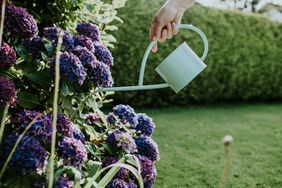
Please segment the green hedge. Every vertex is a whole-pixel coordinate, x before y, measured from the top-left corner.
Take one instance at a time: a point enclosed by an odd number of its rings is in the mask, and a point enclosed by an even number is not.
[[[227,11],[201,7],[200,5],[196,5],[184,15],[182,23],[192,23],[203,31],[208,38],[210,47],[208,57],[205,62],[208,66],[203,73],[199,76],[186,88],[176,95],[171,89],[167,89],[150,91],[128,92],[117,92],[114,96],[115,101],[119,103],[125,103],[137,106],[145,105],[150,106],[156,106],[174,104],[184,105],[192,102],[201,103],[234,102],[259,101],[277,101],[282,100],[282,25],[272,21],[259,15],[248,15],[234,11]],[[148,33],[151,20],[154,13],[160,6],[160,2],[156,1],[151,1],[141,0],[139,1],[128,1],[127,7],[121,11],[120,15],[124,20],[124,24],[119,26],[119,30],[116,34],[118,42],[113,52],[115,59],[115,65],[113,69],[113,75],[116,86],[123,85],[137,85],[140,65],[143,54],[149,43],[148,38]],[[145,83],[158,83],[163,82],[154,70],[157,65],[166,57],[179,45],[184,41],[188,41],[188,43],[196,53],[201,54],[203,49],[201,39],[194,33],[187,31],[181,31],[180,35],[165,44],[159,45],[159,50],[157,54],[151,54],[146,68],[145,79]]]

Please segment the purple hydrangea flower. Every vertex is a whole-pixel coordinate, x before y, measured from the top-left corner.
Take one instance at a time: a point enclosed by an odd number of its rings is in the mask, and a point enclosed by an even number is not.
[[[113,84],[113,79],[111,75],[111,73],[109,67],[108,67],[102,63],[98,61],[96,61],[95,63],[94,61],[94,66],[92,72],[91,70],[90,76],[91,80],[99,87],[111,87]]]
[[[81,130],[79,128],[73,127],[73,138],[74,138],[81,141],[83,144],[85,141],[85,137]]]
[[[45,51],[45,47],[43,42],[41,38],[37,36],[38,37],[35,37],[31,39],[26,41],[25,44],[26,47],[28,51],[32,56],[34,58],[40,58],[41,56],[41,52],[44,52]]]
[[[70,81],[78,83],[80,85],[82,85],[87,75],[85,69],[82,64],[78,57],[73,54],[68,52],[65,52],[61,54],[60,59],[60,71],[62,76],[66,76]],[[51,57],[52,65],[52,72],[54,72],[55,58],[54,56],[52,59]]]
[[[94,42],[95,54],[96,58],[100,61],[104,63],[105,65],[109,66],[109,67],[113,65],[113,61],[114,61],[111,53],[107,47],[100,43],[96,42],[95,44]]]
[[[72,53],[78,57],[83,65],[87,70],[88,71],[94,70],[93,69],[95,60],[96,62],[97,60],[94,54],[85,47],[78,46],[76,47],[75,48],[71,50],[71,54]]]
[[[15,107],[17,103],[17,96],[15,87],[14,82],[4,77],[0,76],[0,106],[5,106],[8,102],[11,107]]]
[[[100,123],[102,121],[100,116],[96,113],[89,113],[91,114],[86,114],[84,117],[86,118],[87,124],[91,125],[95,125],[96,123]]]
[[[16,60],[17,56],[16,58],[16,53],[14,49],[9,46],[8,44],[3,42],[3,43],[0,50],[0,69],[4,68],[8,68],[15,64]]]
[[[73,130],[72,123],[68,117],[64,114],[58,114],[57,117],[57,129],[58,133],[65,137],[71,137],[73,133]],[[51,114],[50,114],[51,116],[53,115]]]
[[[60,32],[64,32],[63,33],[62,40],[63,38],[62,46],[63,50],[69,50],[73,48],[74,46],[74,41],[72,36],[66,31],[65,31],[58,27],[46,27],[48,28],[44,28],[44,37],[49,40],[53,42],[54,46],[57,46],[58,39],[58,35]]]
[[[58,146],[57,151],[59,157],[63,158],[65,164],[68,165],[75,166],[73,167],[81,168],[81,167],[83,163],[87,158],[87,153],[86,149],[84,145],[81,141],[74,138],[65,137],[62,141],[58,142]]]
[[[133,181],[134,180],[129,179],[128,184],[128,188],[138,188],[137,184]]]
[[[116,122],[116,118],[114,114],[115,113],[110,113],[107,115],[107,119],[108,123],[113,124],[117,123]]]
[[[109,166],[118,162],[120,160],[116,157],[112,156],[107,156],[102,162],[102,166],[105,167]],[[129,171],[125,168],[120,168],[120,169],[115,176],[115,178],[126,179],[127,179],[129,175]]]
[[[144,134],[148,136],[150,136],[153,132],[155,128],[155,124],[153,123],[152,119],[145,114],[137,114],[138,123],[136,127],[136,130],[139,131]]]
[[[159,160],[159,152],[157,144],[149,137],[145,135],[141,135],[141,136],[135,139],[135,142],[137,146],[138,154],[143,155],[147,157],[153,161]]]
[[[127,153],[131,153],[135,151],[136,149],[136,145],[133,138],[132,137],[129,133],[125,132],[116,131],[112,133],[107,137],[106,142],[113,150],[116,150],[120,148]]]
[[[36,20],[34,19],[32,15],[29,14],[25,8],[17,7],[13,5],[10,5],[6,7],[5,24],[6,27],[13,35],[20,36],[24,38],[32,38],[38,34],[38,28]]]
[[[109,183],[106,187],[107,188],[129,188],[127,182],[119,178],[116,178],[111,181]]]
[[[74,37],[73,38],[75,46],[77,46],[86,47],[89,51],[94,52],[94,45],[91,39],[83,35],[79,35]]]
[[[148,158],[144,156],[139,155],[136,157],[138,157],[141,167],[141,175],[143,179],[144,183],[149,184],[153,184],[155,180],[157,175],[156,170],[156,169],[153,162]]]
[[[72,188],[74,186],[74,182],[69,180],[69,179],[68,177],[60,176],[56,182],[55,183],[54,187],[57,188]]]
[[[34,111],[26,110],[24,110],[18,113],[13,116],[12,116],[11,120],[11,124],[15,125],[17,127],[21,127],[23,123],[24,124],[28,124],[38,115],[42,113]]]
[[[27,135],[22,138],[22,139],[19,143],[8,165],[9,168],[13,168],[18,170],[25,174],[27,173],[36,174],[37,171],[43,171],[46,169],[47,159],[48,154],[47,153],[45,149],[41,146],[39,141],[36,139]],[[3,163],[6,159],[11,151],[16,142],[19,136],[15,135],[9,135],[0,149],[1,157],[2,158],[0,163]]]
[[[88,37],[94,42],[100,41],[100,35],[98,27],[92,24],[86,23],[80,23],[77,27],[76,29],[79,34],[84,35]]]
[[[121,105],[123,104],[119,105],[118,105],[113,108],[113,113],[120,118],[121,122],[125,124],[125,123],[129,123],[131,126],[135,128],[138,123],[136,114],[134,110],[134,109],[127,105]]]

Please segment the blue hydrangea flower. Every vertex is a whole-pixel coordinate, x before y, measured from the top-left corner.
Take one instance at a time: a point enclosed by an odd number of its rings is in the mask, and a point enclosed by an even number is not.
[[[40,142],[36,139],[27,135],[25,135],[19,143],[14,154],[13,155],[8,165],[9,169],[10,168],[16,169],[20,171],[24,174],[31,173],[31,174],[35,174],[39,171],[45,171],[47,162],[47,157],[48,155],[45,149],[41,146]],[[0,149],[1,157],[0,163],[4,164],[3,163],[6,159],[11,151],[17,140],[19,136],[17,135],[9,135]]]
[[[91,39],[83,35],[79,35],[74,37],[73,38],[75,46],[77,46],[86,47],[89,51],[94,52],[94,45]]]
[[[69,180],[69,178],[64,176],[60,176],[56,182],[55,183],[54,187],[57,188],[72,188],[74,186],[74,182]]]
[[[94,64],[97,60],[94,54],[92,53],[94,52],[89,51],[86,47],[76,46],[75,48],[71,50],[71,54],[72,53],[78,57],[83,65],[87,70],[88,71],[89,71],[93,70]]]
[[[79,34],[83,35],[88,37],[94,42],[100,41],[100,35],[98,27],[92,24],[86,23],[80,23],[77,27],[76,29]]]
[[[133,181],[134,180],[129,179],[128,184],[128,188],[138,188],[137,184]]]
[[[153,161],[152,161],[148,158],[144,156],[138,155],[137,157],[139,160],[141,168],[141,175],[143,180],[145,184],[153,184],[155,182],[156,178],[157,175],[155,166],[154,165]]]
[[[64,114],[57,114],[57,132],[64,137],[71,137],[73,133],[73,128],[72,123],[68,117]],[[52,117],[52,114],[49,115]]]
[[[120,160],[116,157],[112,156],[107,156],[102,162],[102,166],[105,167],[109,166],[118,162]],[[120,169],[114,177],[115,178],[119,178],[124,180],[128,178],[129,176],[129,171],[125,168],[120,168]]]
[[[85,141],[85,137],[81,130],[79,128],[73,127],[73,138],[74,138],[81,141],[83,144]]]
[[[69,50],[73,48],[74,48],[74,41],[72,36],[66,31],[65,31],[58,27],[46,27],[48,28],[44,28],[44,37],[53,43],[54,46],[57,46],[58,38],[58,34],[61,32],[63,32],[62,40],[63,39],[62,45],[62,49],[65,50]]]
[[[8,45],[7,43],[3,42],[0,50],[0,69],[4,68],[8,68],[15,64],[16,62],[16,58],[17,58],[15,50]]]
[[[63,140],[58,142],[57,152],[59,157],[61,157],[64,161],[65,165],[70,165],[78,168],[82,168],[81,167],[83,163],[87,158],[87,153],[86,149],[84,145],[81,141],[74,138],[65,137]]]
[[[20,36],[24,38],[32,38],[38,35],[38,28],[36,20],[34,19],[32,15],[29,14],[25,8],[17,7],[13,5],[9,5],[6,7],[5,22],[5,28],[14,35],[16,36]]]
[[[44,44],[41,38],[37,36],[38,37],[35,37],[29,40],[25,41],[25,45],[28,51],[32,56],[34,58],[40,58],[41,56],[41,52],[47,51],[45,49],[45,48]]]
[[[135,128],[138,123],[137,117],[135,112],[134,109],[127,105],[123,105],[122,104],[115,106],[113,109],[113,111],[114,115],[118,116],[123,124],[129,123],[131,126]]]
[[[109,66],[109,67],[113,65],[113,57],[111,53],[107,47],[102,44],[98,42],[95,42],[94,44],[95,54],[96,58],[100,61],[104,63],[105,65]]]
[[[71,81],[80,84],[78,85],[82,85],[87,75],[85,69],[82,64],[78,57],[73,54],[68,52],[65,52],[61,54],[60,59],[60,68],[61,76],[65,76],[66,77]],[[52,59],[51,57],[52,65],[52,72],[54,72],[55,58],[54,56]]]
[[[17,98],[16,89],[14,84],[13,81],[10,80],[5,77],[0,76],[0,108],[2,105],[2,107],[6,105],[8,103],[11,107],[15,107],[17,104]]]
[[[141,135],[141,136],[135,139],[135,142],[137,146],[138,154],[143,155],[147,157],[153,161],[159,160],[159,152],[157,144],[149,137],[145,135]]]
[[[95,61],[93,65],[94,65],[92,70],[89,74],[90,78],[94,83],[95,84],[99,87],[111,87],[113,84],[113,79],[111,75],[111,73],[109,67],[108,67],[102,63],[98,61]]]
[[[155,124],[153,123],[152,119],[145,114],[137,114],[138,123],[135,129],[148,136],[149,136],[153,133],[155,128]]]
[[[107,188],[129,188],[127,183],[126,181],[119,178],[116,178],[111,181],[109,183],[106,187]]]
[[[131,153],[135,151],[136,149],[136,145],[133,138],[132,137],[129,133],[125,132],[116,131],[108,135],[107,140],[106,138],[106,143],[114,150],[121,149],[125,152],[127,153]]]

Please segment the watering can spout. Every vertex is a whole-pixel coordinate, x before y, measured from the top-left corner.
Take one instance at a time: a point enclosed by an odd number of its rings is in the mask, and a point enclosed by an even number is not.
[[[101,91],[128,91],[147,90],[160,89],[170,87],[177,93],[182,89],[202,71],[206,66],[203,62],[207,55],[208,51],[208,42],[206,37],[202,31],[193,25],[181,24],[177,26],[180,29],[184,28],[192,30],[199,34],[203,41],[205,47],[204,52],[200,59],[195,53],[185,42],[181,45],[168,56],[156,69],[156,72],[167,82],[162,84],[144,85],[144,76],[145,68],[147,61],[149,55],[152,49],[156,42],[157,41],[152,41],[148,47],[143,57],[140,72],[138,86],[129,86],[102,88]]]

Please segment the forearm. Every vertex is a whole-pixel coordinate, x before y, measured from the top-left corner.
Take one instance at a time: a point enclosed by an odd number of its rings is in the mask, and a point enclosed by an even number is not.
[[[195,0],[168,0],[167,3],[169,5],[171,5],[177,8],[178,9],[183,11],[183,12],[194,4]]]

